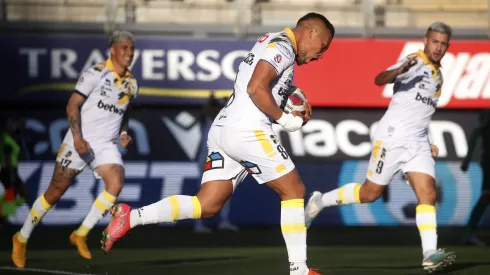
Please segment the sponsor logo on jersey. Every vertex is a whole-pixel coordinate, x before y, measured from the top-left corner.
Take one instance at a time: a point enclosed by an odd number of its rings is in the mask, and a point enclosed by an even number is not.
[[[437,102],[433,101],[431,97],[430,96],[424,97],[419,93],[418,92],[415,98],[416,101],[419,101],[425,104],[434,108],[436,108],[437,104]]]
[[[119,108],[114,104],[106,104],[100,100],[99,101],[97,105],[98,108],[101,109],[117,114],[122,115],[124,114],[125,110],[121,108]]]
[[[456,104],[459,106],[463,106],[471,108],[475,108],[480,104],[476,104],[478,101],[490,99],[490,81],[489,75],[490,69],[490,54],[483,52],[469,53],[471,52],[447,52],[441,62],[442,66],[441,68],[442,72],[439,79],[442,83],[442,74],[450,76],[442,85],[442,89],[438,88],[436,93],[440,98],[438,103],[439,107]],[[424,47],[422,42],[406,42],[399,56],[403,57]],[[385,85],[382,96],[388,98],[392,96],[393,84]]]
[[[280,63],[282,60],[282,56],[279,54],[278,54],[274,57],[274,61],[277,63]]]

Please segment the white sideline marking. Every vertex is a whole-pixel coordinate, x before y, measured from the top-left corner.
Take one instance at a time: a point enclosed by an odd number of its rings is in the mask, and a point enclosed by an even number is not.
[[[4,267],[0,267],[0,270],[6,270],[24,272],[32,272],[43,273],[52,274],[71,275],[95,275],[97,274],[89,273],[80,273],[64,271],[53,270],[47,269],[28,268],[24,268]]]

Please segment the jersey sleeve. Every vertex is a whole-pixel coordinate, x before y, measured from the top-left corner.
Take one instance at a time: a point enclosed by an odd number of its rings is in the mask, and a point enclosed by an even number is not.
[[[85,70],[79,78],[79,79],[75,87],[75,91],[84,97],[87,98],[90,94],[96,87],[98,85],[99,81],[100,78],[98,73],[92,68],[88,68],[90,69]]]
[[[285,41],[278,42],[273,42],[268,44],[265,49],[260,59],[265,61],[269,63],[276,71],[277,75],[281,75],[285,70],[294,64],[295,55],[293,50],[291,46]]]
[[[412,54],[400,60],[396,63],[387,68],[387,72],[388,71],[394,70],[399,68],[413,56],[415,54]],[[395,77],[391,83],[398,81],[401,81],[409,77],[411,73],[413,66],[412,68],[407,71],[407,72],[400,74],[399,75]]]

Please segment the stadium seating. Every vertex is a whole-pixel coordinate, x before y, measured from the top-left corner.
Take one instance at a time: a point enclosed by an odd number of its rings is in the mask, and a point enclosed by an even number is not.
[[[291,25],[300,15],[313,10],[324,14],[339,27],[362,27],[365,23],[362,5],[363,0],[113,0],[116,6],[111,18],[120,22],[128,21],[129,7],[134,15],[134,22],[139,23],[201,24],[235,24],[238,19],[245,24],[284,25]],[[376,25],[384,27],[423,27],[435,20],[441,20],[457,27],[488,27],[489,22],[488,7],[488,0],[372,0],[376,8]],[[91,22],[104,22],[110,15],[104,6],[112,0],[4,0],[6,19],[10,21],[56,21]],[[132,7],[127,3],[135,3]]]

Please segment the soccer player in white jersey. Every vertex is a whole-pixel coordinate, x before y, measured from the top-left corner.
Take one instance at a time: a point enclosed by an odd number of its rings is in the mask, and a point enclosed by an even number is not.
[[[324,194],[315,191],[309,200],[305,210],[306,222],[308,228],[314,219],[324,207],[357,203],[368,203],[373,202],[381,196],[386,185],[390,183],[393,176],[398,170],[402,170],[406,176],[418,199],[418,205],[416,209],[416,223],[420,232],[423,254],[423,268],[430,272],[443,268],[454,261],[456,254],[437,249],[436,214],[435,204],[436,200],[436,192],[434,164],[433,157],[437,156],[438,150],[435,145],[431,145],[428,139],[428,128],[431,117],[435,111],[443,82],[440,62],[448,49],[452,31],[449,26],[441,22],[435,22],[428,28],[424,40],[424,49],[410,55],[376,76],[375,84],[380,86],[390,83],[394,83],[394,94],[386,112],[378,124],[373,140],[373,149],[367,172],[367,177],[364,184],[348,183],[339,188]]]
[[[137,96],[138,88],[136,80],[128,69],[133,59],[134,53],[134,40],[131,33],[124,31],[115,31],[110,38],[110,58],[96,66],[90,68],[82,73],[68,102],[66,109],[70,128],[67,132],[57,156],[54,171],[49,187],[34,203],[27,217],[21,230],[13,236],[13,246],[12,259],[15,265],[20,268],[25,267],[27,242],[34,228],[48,211],[52,208],[73,182],[75,177],[88,165],[95,173],[97,177],[101,177],[105,184],[105,189],[96,199],[80,227],[72,233],[69,239],[72,244],[76,246],[81,257],[91,260],[91,255],[86,243],[86,237],[95,224],[103,217],[114,204],[123,186],[124,180],[124,170],[122,158],[117,146],[118,137],[122,146],[127,147],[133,139],[128,135],[128,113],[132,100]]]
[[[208,155],[203,174],[201,188],[196,196],[187,196],[179,195],[171,196],[153,204],[132,210],[125,204],[116,205],[111,210],[113,218],[103,234],[102,248],[107,254],[116,240],[123,236],[132,228],[138,225],[173,222],[178,220],[208,218],[218,213],[224,204],[247,174],[251,174],[259,184],[265,183],[281,197],[281,227],[288,251],[291,275],[319,274],[306,267],[306,230],[304,216],[304,196],[305,188],[295,167],[289,156],[273,131],[271,123],[275,121],[288,131],[297,131],[311,115],[311,106],[307,103],[308,112],[304,118],[298,114],[287,114],[279,107],[286,102],[288,96],[287,91],[292,82],[295,61],[299,66],[320,59],[334,37],[334,27],[324,16],[314,13],[310,13],[299,19],[295,28],[273,33],[268,33],[259,38],[252,49],[240,64],[234,86],[234,91],[227,104],[216,117],[208,135]]]

